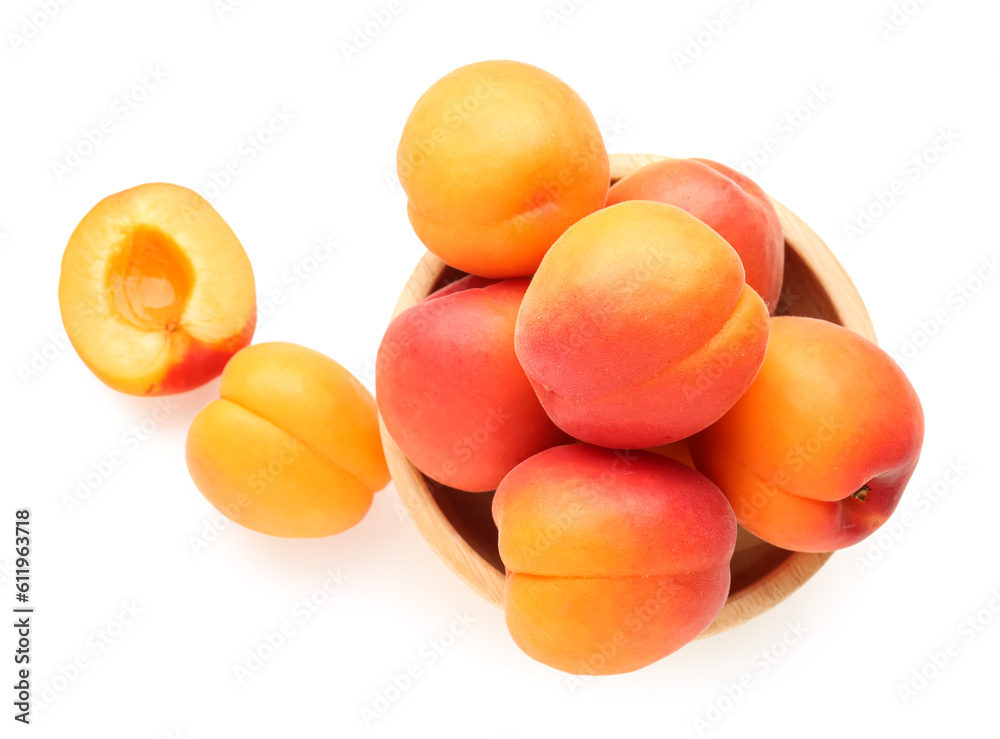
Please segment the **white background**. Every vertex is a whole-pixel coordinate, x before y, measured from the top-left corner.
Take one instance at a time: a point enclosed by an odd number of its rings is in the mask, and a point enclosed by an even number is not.
[[[4,687],[1,735],[163,737],[382,736],[697,736],[696,718],[709,722],[711,736],[982,735],[994,733],[1000,615],[983,611],[981,632],[958,629],[990,604],[1000,580],[997,564],[997,326],[1000,279],[976,282],[982,259],[997,255],[998,4],[971,0],[902,2],[913,13],[888,33],[891,0],[660,2],[595,1],[574,3],[553,3],[400,0],[389,24],[348,60],[343,45],[388,2],[244,1],[222,16],[213,0],[49,2],[58,12],[46,20],[42,0],[8,0],[0,13],[0,267],[3,469],[0,608],[10,613],[14,509],[31,507],[34,533],[34,672],[36,695],[56,699],[36,712],[30,729],[13,723],[12,691]],[[404,197],[393,181],[395,148],[406,116],[423,89],[456,66],[492,57],[526,60],[558,74],[582,95],[606,129],[609,150],[709,157],[739,167],[771,137],[777,144],[752,176],[821,233],[858,283],[885,349],[901,358],[924,403],[928,429],[921,463],[895,517],[897,536],[837,554],[812,581],[781,606],[732,632],[699,642],[640,672],[578,684],[522,655],[507,635],[501,613],[467,588],[432,554],[387,487],[361,525],[337,537],[306,542],[271,538],[231,525],[198,554],[191,545],[215,513],[189,480],[182,455],[186,429],[195,412],[216,395],[216,383],[174,399],[168,419],[153,423],[157,401],[120,395],[102,385],[64,344],[56,295],[62,249],[78,220],[102,197],[143,182],[168,180],[204,191],[228,160],[239,159],[241,173],[209,198],[241,238],[254,266],[262,314],[256,339],[296,341],[329,354],[373,386],[373,359],[396,297],[423,249],[408,227]],[[242,685],[233,669],[288,619],[296,633]],[[959,652],[917,695],[904,702],[898,688],[951,640]],[[295,119],[251,162],[239,148],[284,106]],[[115,450],[125,461],[71,512],[64,499]],[[323,585],[331,568],[347,580],[305,624],[295,617],[296,603]],[[114,129],[67,175],[54,169],[103,117]],[[362,714],[413,664],[422,674],[368,726]],[[327,235],[341,247],[299,286],[288,276]],[[476,620],[433,664],[427,656],[458,613]],[[167,74],[124,118],[121,97],[143,81],[148,66]],[[956,139],[914,180],[912,162],[949,127]],[[13,684],[13,629],[0,640],[1,685]],[[764,672],[768,651],[786,635],[789,622],[807,630]],[[906,191],[879,214],[876,194],[899,179]],[[718,38],[693,39],[725,9],[732,13]],[[879,216],[853,240],[844,225],[858,222],[860,207]],[[25,44],[11,36],[34,17],[47,21]],[[125,628],[114,627],[124,601],[143,611]],[[753,684],[734,702],[725,690],[748,675]],[[88,666],[71,680],[59,677],[81,654]],[[129,429],[144,421],[156,429],[141,442]],[[275,289],[285,300],[275,308],[262,302]],[[118,637],[101,649],[101,631]]]

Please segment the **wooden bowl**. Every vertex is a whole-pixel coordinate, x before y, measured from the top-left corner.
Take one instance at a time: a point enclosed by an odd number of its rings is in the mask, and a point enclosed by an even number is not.
[[[437,555],[476,592],[495,605],[503,606],[505,571],[498,552],[498,534],[491,515],[492,493],[470,493],[449,488],[427,478],[409,462],[381,423],[381,437],[394,484],[415,525]],[[784,288],[777,313],[814,317],[836,322],[874,341],[875,335],[867,310],[851,279],[821,239],[805,223],[778,202],[774,201],[785,235]],[[724,607],[702,637],[721,633],[770,609],[803,585],[829,558],[832,553],[800,553],[783,550],[763,542],[741,529],[731,567],[731,592]],[[463,275],[429,253],[422,258],[404,288],[393,316],[416,304],[439,287]],[[666,157],[635,154],[611,155],[611,183],[644,165]]]

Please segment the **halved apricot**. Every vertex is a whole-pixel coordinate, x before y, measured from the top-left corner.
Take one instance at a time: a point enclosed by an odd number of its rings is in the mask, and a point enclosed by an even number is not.
[[[72,344],[85,364],[109,387],[134,395],[160,395],[192,389],[216,377],[234,353],[250,343],[255,326],[256,312],[254,278],[248,257],[234,233],[212,206],[191,190],[175,185],[158,183],[138,186],[101,200],[82,220],[70,238],[63,257],[59,296],[62,318]]]

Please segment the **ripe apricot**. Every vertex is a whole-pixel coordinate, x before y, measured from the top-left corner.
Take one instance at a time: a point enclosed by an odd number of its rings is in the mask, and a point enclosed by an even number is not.
[[[511,61],[486,61],[459,68],[437,81],[419,98],[404,127],[397,153],[398,178],[408,198],[408,214],[415,232],[427,248],[453,267],[482,276],[499,278],[531,275],[546,251],[568,226],[604,205],[609,185],[609,161],[600,130],[589,108],[573,90],[556,77],[532,65]]]
[[[381,445],[374,399],[365,387],[341,366],[323,354],[295,344],[273,342],[248,347],[233,357],[222,374],[219,398],[200,410],[189,430],[186,449],[189,472],[200,491],[220,511],[235,521],[258,532],[287,537],[317,537],[335,534],[357,524],[369,509],[374,494],[390,481]]]
[[[579,674],[614,674],[638,669],[675,651],[707,628],[725,603],[730,585],[729,562],[735,548],[737,527],[732,510],[719,490],[704,476],[678,462],[646,452],[617,452],[580,443],[547,449],[520,464],[501,482],[493,502],[493,516],[499,531],[499,552],[507,570],[504,604],[507,624],[516,644],[532,658],[563,671]]]
[[[764,366],[746,393],[718,422],[689,440],[695,466],[717,484],[732,504],[740,524],[756,536],[776,546],[796,551],[823,552],[850,546],[870,535],[892,514],[917,463],[923,439],[924,419],[918,396],[898,365],[874,343],[837,324],[810,318],[774,317]]]
[[[451,487],[474,492],[492,491],[511,469],[526,458],[546,448],[569,440],[547,417],[514,353],[514,327],[518,309],[528,284],[528,279],[495,281],[469,275],[440,290],[393,319],[379,348],[376,377],[378,403],[386,428],[411,462],[427,476]]]
[[[677,206],[704,222],[730,243],[740,257],[745,271],[746,282],[767,303],[772,316],[777,307],[782,285],[784,266],[784,240],[782,227],[774,206],[764,191],[750,178],[720,163],[705,159],[667,159],[646,165],[618,181],[609,191],[608,206],[629,200],[651,200]]]
[[[649,201],[629,201],[595,212],[568,229],[547,254],[525,295],[516,321],[515,344],[516,354],[550,418],[567,433],[583,441],[612,448],[648,448],[676,441],[705,428],[732,406],[749,385],[763,361],[768,332],[768,310],[759,296],[745,283],[742,265],[734,249],[708,226],[677,207]]]

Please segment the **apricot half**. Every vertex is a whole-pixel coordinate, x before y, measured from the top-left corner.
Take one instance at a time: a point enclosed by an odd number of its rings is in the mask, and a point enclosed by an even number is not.
[[[780,548],[809,552],[833,551],[859,542],[878,528],[893,513],[918,461],[924,430],[923,410],[914,389],[896,363],[874,343],[836,324],[811,318],[774,317],[764,366],[744,396],[718,422],[689,440],[695,466],[715,482],[731,502],[740,524],[758,537]]]
[[[138,186],[105,198],[86,214],[72,234],[63,257],[58,296],[63,322],[76,352],[99,379],[116,390],[136,395],[159,395],[189,390],[217,377],[230,357],[252,340],[256,316],[255,287],[251,265],[237,237],[213,207],[191,190],[175,185],[158,183]]]
[[[533,274],[545,252],[570,224],[604,206],[609,184],[609,160],[598,124],[582,99],[560,79],[532,65],[511,61],[486,61],[459,68],[437,81],[419,98],[404,127],[397,153],[398,178],[408,198],[408,214],[415,232],[428,249],[454,267],[473,274],[499,278]]]
[[[499,533],[499,552],[507,570],[504,607],[508,628],[517,645],[532,658],[563,671],[579,674],[614,674],[638,669],[662,658],[689,642],[711,624],[726,601],[730,583],[729,563],[736,545],[737,527],[732,510],[715,485],[704,476],[678,462],[646,452],[620,452],[577,443],[545,450],[520,464],[500,483],[491,508]]]
[[[723,238],[696,218],[674,206],[638,200],[607,207],[573,224],[548,252],[528,288],[518,314],[515,336],[516,353],[547,413],[562,430],[583,441],[612,448],[648,448],[676,441],[707,427],[733,405],[751,383],[763,360],[768,334],[768,310],[761,298],[746,284],[739,256]]]
[[[249,347],[236,354],[224,369],[220,386],[220,397],[201,410],[189,429],[186,450],[189,471],[198,488],[214,506],[233,520],[258,532],[287,537],[317,537],[335,534],[357,524],[369,509],[374,493],[388,484],[389,475],[382,449],[374,400],[366,388],[339,364],[319,352],[294,344],[274,342]]]

